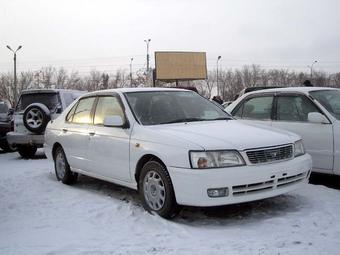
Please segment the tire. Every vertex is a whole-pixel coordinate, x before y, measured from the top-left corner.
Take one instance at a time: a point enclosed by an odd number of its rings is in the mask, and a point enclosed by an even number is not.
[[[23,122],[25,127],[30,131],[37,134],[40,134],[44,132],[47,125],[50,120],[50,115],[51,115],[49,110],[44,104],[38,103],[33,103],[26,107],[26,108],[23,115]]]
[[[55,152],[53,156],[54,156],[54,160],[55,172],[57,180],[60,181],[65,184],[69,185],[74,184],[77,180],[78,174],[74,172],[72,172],[69,165],[67,161],[66,155],[61,147],[58,147]]]
[[[168,219],[175,217],[178,213],[180,209],[176,202],[175,197],[174,191],[170,176],[166,169],[163,165],[156,161],[149,161],[143,166],[139,180],[139,193],[141,197],[144,207],[148,212],[152,212],[156,213],[162,217]]]
[[[13,152],[17,150],[17,147],[13,145],[11,145],[6,141],[3,142],[5,143],[0,144],[0,148],[4,150],[4,152]]]
[[[37,150],[37,147],[33,145],[17,145],[17,149],[19,154],[20,154],[22,158],[28,159],[33,158]]]

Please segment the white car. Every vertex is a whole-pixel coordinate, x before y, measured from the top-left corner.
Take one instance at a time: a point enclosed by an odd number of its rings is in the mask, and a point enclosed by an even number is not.
[[[45,135],[45,151],[50,160],[54,160],[57,179],[66,184],[75,183],[78,173],[101,179],[131,188],[139,191],[145,208],[167,218],[174,216],[178,211],[179,205],[202,206],[215,206],[257,200],[279,195],[297,188],[308,180],[312,164],[310,155],[305,154],[303,145],[299,136],[285,131],[274,131],[243,124],[235,120],[218,107],[195,92],[180,89],[142,88],[110,90],[87,93],[70,106],[59,117],[48,124]]]
[[[313,171],[323,173],[340,175],[340,90],[335,88],[315,87],[293,87],[289,88],[279,88],[253,92],[245,94],[230,105],[225,110],[237,118],[247,123],[257,123],[267,125],[296,133],[302,137],[307,151],[312,156],[313,162]]]

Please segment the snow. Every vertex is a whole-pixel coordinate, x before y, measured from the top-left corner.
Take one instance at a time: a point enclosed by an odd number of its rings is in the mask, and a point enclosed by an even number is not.
[[[0,152],[0,254],[172,254],[337,254],[340,247],[340,223],[339,219],[340,205],[340,191],[320,185],[308,185],[295,192],[270,199],[250,203],[214,208],[186,208],[178,217],[171,221],[147,214],[141,206],[137,193],[128,189],[109,183],[82,176],[75,186],[67,186],[57,182],[54,173],[53,163],[40,156],[32,160],[22,160],[17,153],[4,154]]]

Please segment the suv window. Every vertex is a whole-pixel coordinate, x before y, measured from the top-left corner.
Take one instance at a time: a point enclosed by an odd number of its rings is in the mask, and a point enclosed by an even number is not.
[[[7,113],[9,109],[7,104],[5,102],[1,102],[0,100],[0,113]]]
[[[28,105],[32,104],[33,103],[41,103],[47,106],[49,110],[54,111],[59,104],[60,106],[60,102],[59,95],[56,91],[55,93],[40,93],[22,94],[19,100],[18,104],[16,108],[17,111],[24,111]]]
[[[70,119],[72,118],[72,122],[74,123],[85,124],[90,124],[92,123],[91,112],[93,104],[95,100],[95,97],[88,97],[90,98],[86,98],[82,99],[79,101],[74,113],[73,114],[70,112],[71,113],[70,116],[66,116]]]
[[[257,97],[251,98],[243,103],[240,108],[236,111],[234,115],[237,117],[241,118],[256,119],[263,120],[267,120],[271,119],[271,113],[273,101],[274,96],[260,96],[262,97]]]
[[[286,121],[291,121],[308,122],[308,114],[311,112],[319,112],[318,108],[307,98],[304,96],[292,95],[290,96],[279,96],[277,99],[277,120]]]
[[[99,97],[98,102],[96,108],[94,119],[94,124],[103,124],[105,116],[120,115],[123,120],[125,119],[123,110],[117,98],[113,96],[101,96],[103,97]]]

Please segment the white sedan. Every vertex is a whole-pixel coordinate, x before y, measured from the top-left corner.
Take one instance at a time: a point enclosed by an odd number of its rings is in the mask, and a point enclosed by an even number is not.
[[[340,175],[340,90],[335,88],[315,87],[293,87],[289,88],[281,88],[264,90],[245,94],[230,105],[225,110],[237,118],[247,123],[257,123],[267,125],[296,133],[302,137],[308,153],[312,156],[313,162],[313,171],[317,172]]]
[[[100,91],[86,94],[66,109],[61,116],[48,125],[45,134],[45,151],[48,157],[55,162],[56,178],[66,184],[71,184],[75,182],[79,173],[122,185],[139,191],[145,208],[167,218],[174,216],[181,205],[202,206],[215,206],[256,200],[279,195],[296,189],[308,180],[312,164],[310,155],[306,154],[300,136],[284,131],[275,131],[243,124],[233,118],[208,100],[191,91],[176,89],[147,88],[143,89],[123,89]]]

